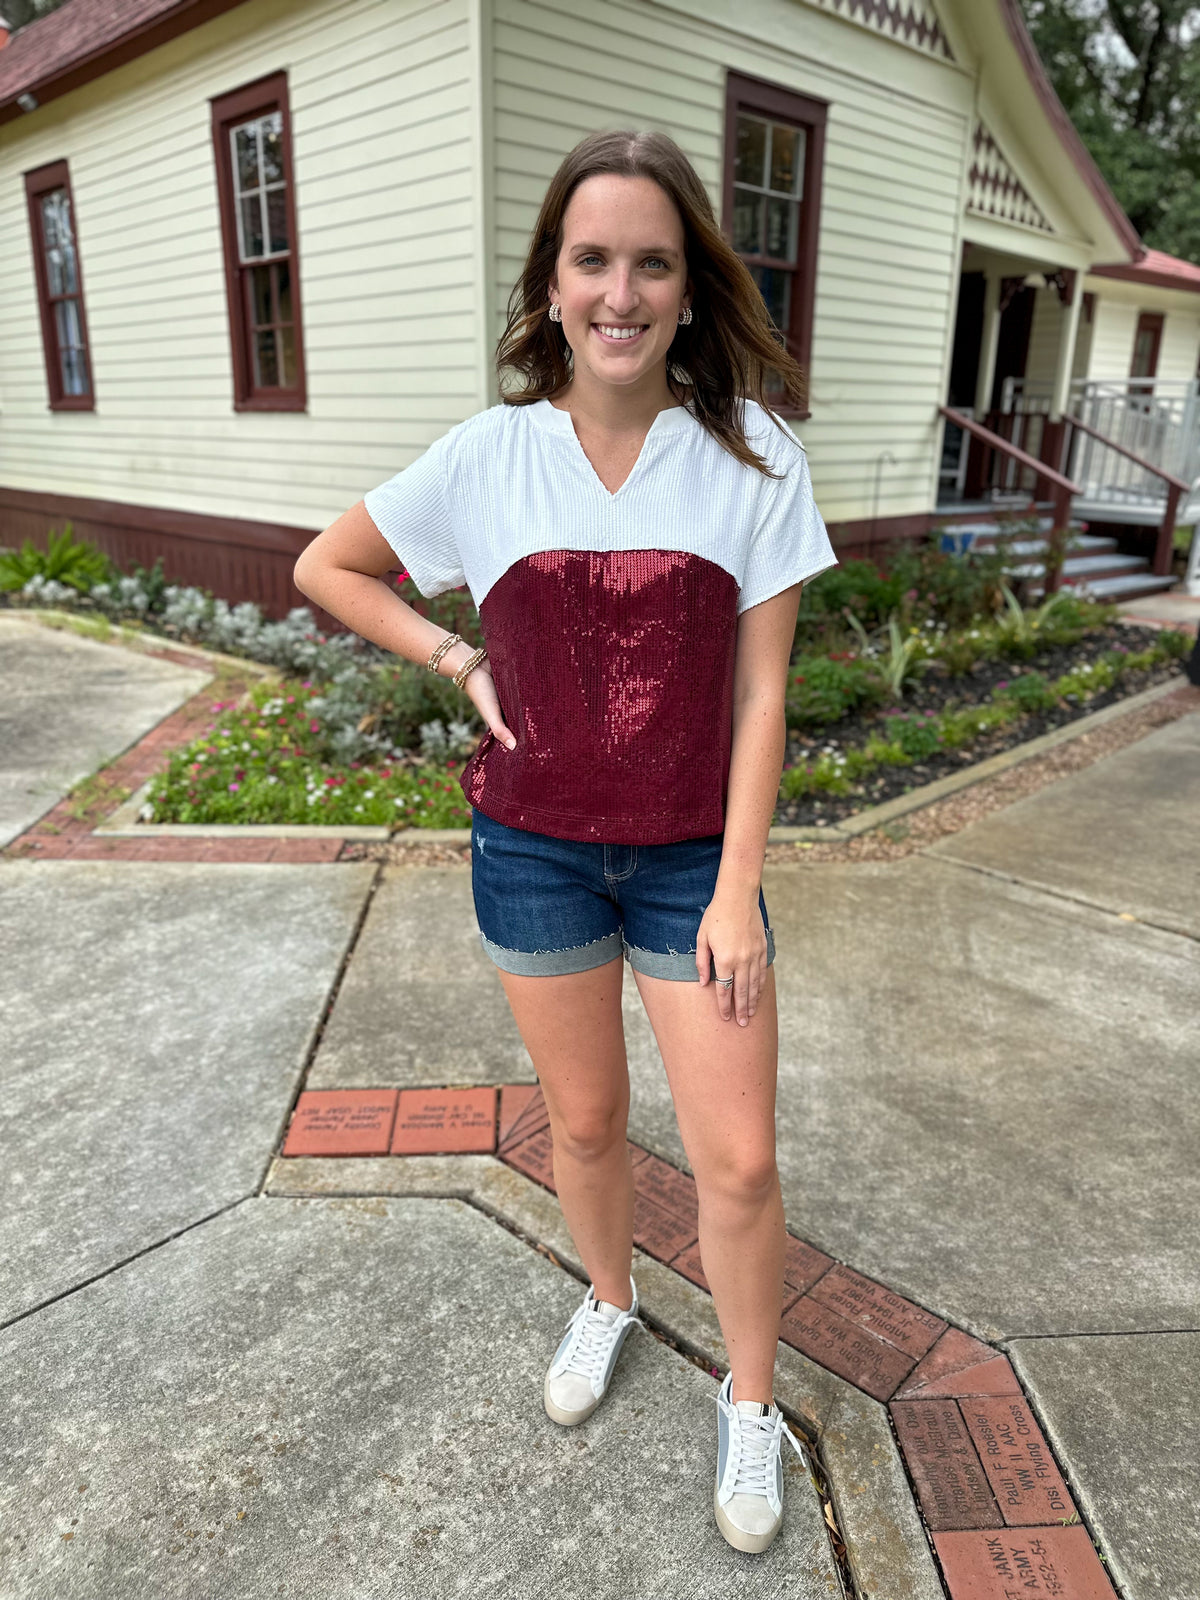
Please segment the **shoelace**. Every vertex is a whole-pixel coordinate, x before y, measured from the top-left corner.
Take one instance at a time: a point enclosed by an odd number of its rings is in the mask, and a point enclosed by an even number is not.
[[[610,1321],[600,1313],[588,1309],[586,1301],[577,1308],[564,1326],[569,1327],[577,1323],[582,1323],[579,1334],[564,1371],[580,1373],[590,1381],[602,1370],[613,1341],[622,1324],[622,1319],[646,1326],[638,1316],[630,1317],[626,1312]]]
[[[737,1449],[737,1466],[732,1492],[765,1495],[767,1491],[767,1475],[773,1447],[780,1434],[786,1438],[803,1463],[807,1464],[802,1446],[785,1423],[782,1412],[773,1420],[769,1417],[747,1417],[733,1405],[729,1424],[740,1431],[740,1443]],[[720,1407],[721,1399],[718,1393],[712,1397]]]

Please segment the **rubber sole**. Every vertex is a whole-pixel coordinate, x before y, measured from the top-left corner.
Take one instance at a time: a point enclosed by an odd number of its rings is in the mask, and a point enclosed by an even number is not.
[[[714,1486],[714,1495],[713,1500],[715,1519],[719,1529],[728,1543],[735,1548],[747,1553],[761,1553],[772,1543],[782,1527],[782,1519],[772,1531],[762,1534],[751,1534],[737,1527],[729,1517],[719,1502],[719,1484]]]
[[[547,1374],[544,1384],[544,1404],[547,1415],[555,1422],[563,1426],[573,1426],[587,1419],[600,1404],[600,1400],[595,1400],[586,1408],[577,1412],[569,1412],[559,1407],[551,1398],[549,1391],[550,1374]]]

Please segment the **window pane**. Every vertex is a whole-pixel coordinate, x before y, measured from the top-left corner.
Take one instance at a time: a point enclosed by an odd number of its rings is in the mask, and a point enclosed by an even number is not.
[[[54,311],[60,370],[65,395],[82,395],[88,393],[87,371],[78,302],[72,299],[55,302]]]
[[[241,199],[239,203],[240,238],[242,260],[250,260],[264,255],[264,245],[261,200],[257,192]]]
[[[289,326],[280,329],[280,341],[282,349],[283,382],[286,387],[296,387],[296,366],[294,336],[294,329]]]
[[[768,310],[776,326],[783,331],[787,329],[792,274],[781,269],[752,267],[751,272],[759,286]]]
[[[81,347],[83,342],[81,326],[78,311],[78,301],[70,299],[55,302],[54,309],[57,337],[60,350]]]
[[[290,323],[294,322],[290,285],[290,271],[288,262],[280,262],[276,268],[279,306],[279,320],[284,323]]]
[[[269,249],[271,253],[286,251],[289,247],[286,211],[286,190],[281,187],[268,191],[267,198],[269,233]]]
[[[766,254],[791,261],[797,260],[799,206],[795,201],[772,199],[767,200]]]
[[[735,188],[734,202],[733,244],[736,251],[761,255],[763,248],[764,200],[762,196],[743,190]]]
[[[233,130],[235,161],[235,172],[238,191],[243,192],[257,188],[260,184],[256,124],[252,121]]]
[[[283,180],[282,149],[282,114],[278,111],[261,118],[263,174],[266,184]]]
[[[90,393],[86,355],[82,348],[63,352],[60,357],[63,388],[63,394],[84,396]]]
[[[774,123],[772,127],[772,144],[769,188],[775,191],[790,194],[799,194],[799,181],[802,169],[803,141],[804,136],[802,130]]]
[[[256,333],[253,337],[255,375],[255,387],[277,387],[279,383],[279,375],[276,346],[276,336],[273,329]]]
[[[273,323],[270,277],[271,271],[270,266],[261,266],[251,269],[251,300],[253,324],[256,328]]]
[[[735,182],[764,186],[766,179],[767,124],[754,118],[743,115],[737,117],[736,142]]]
[[[76,257],[68,198],[65,190],[56,190],[41,199],[41,209],[49,286],[51,295],[78,293]]]

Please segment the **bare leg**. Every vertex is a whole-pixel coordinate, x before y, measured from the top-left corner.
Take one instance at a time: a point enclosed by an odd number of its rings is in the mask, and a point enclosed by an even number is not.
[[[551,1122],[554,1176],[561,1209],[597,1297],[627,1310],[631,1303],[630,1278],[632,1260],[633,1196],[632,1169],[627,1140],[629,1081],[621,1009],[623,959],[618,958],[586,972],[560,976],[524,976],[498,971],[516,1022],[541,1084]]]
[[[663,1058],[684,1146],[697,1181],[700,1253],[731,1362],[731,1398],[771,1401],[782,1306],[786,1229],[775,1154],[775,1108],[778,1038],[774,971],[769,967],[755,1014],[746,1027],[721,1019],[713,986],[634,975]]]

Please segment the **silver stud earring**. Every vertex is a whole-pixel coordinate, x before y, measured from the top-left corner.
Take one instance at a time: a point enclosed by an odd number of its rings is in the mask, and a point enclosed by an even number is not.
[[[561,305],[551,302],[549,309],[549,317],[551,321],[561,323],[562,317]]]
[[[686,307],[679,315],[677,320],[680,325],[687,325],[691,323],[693,319],[692,307]]]

